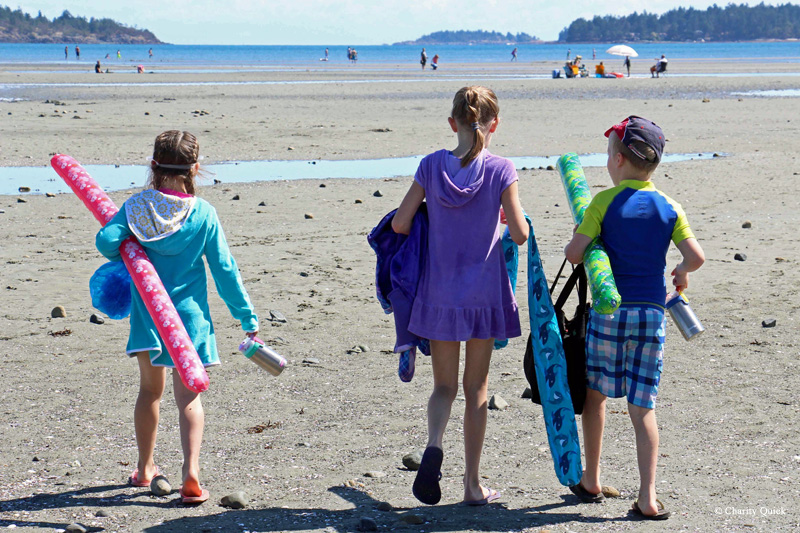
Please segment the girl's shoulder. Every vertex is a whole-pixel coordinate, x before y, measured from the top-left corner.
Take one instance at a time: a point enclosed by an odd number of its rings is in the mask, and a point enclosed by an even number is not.
[[[509,159],[504,157],[493,154],[487,150],[485,152],[485,157],[486,165],[491,166],[498,169],[515,171],[515,166],[513,162]]]

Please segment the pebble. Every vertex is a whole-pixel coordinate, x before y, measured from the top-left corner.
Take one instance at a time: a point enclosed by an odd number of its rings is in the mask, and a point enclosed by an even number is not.
[[[266,202],[264,200],[257,205],[262,207],[266,206]]]
[[[621,496],[621,494],[619,490],[612,486],[602,486],[601,489],[604,496],[610,498],[617,498]]]
[[[326,184],[321,184],[320,183],[319,188],[326,188]]]
[[[270,320],[273,321],[282,323],[286,323],[287,321],[286,317],[281,313],[279,311],[271,310],[270,311]]]
[[[320,360],[316,358],[308,357],[310,358],[305,358],[302,360],[302,364],[307,365],[318,365],[320,364]]]
[[[358,527],[359,531],[363,531],[367,532],[378,531],[378,527],[377,522],[373,519],[369,517],[361,517]]]
[[[374,197],[383,197],[383,193],[379,190],[376,190],[373,194]]]
[[[21,193],[26,193],[31,191],[30,187],[24,186],[20,186],[17,190]]]
[[[746,254],[742,253],[736,253],[734,256],[734,260],[741,261],[746,261],[747,257]]]
[[[48,198],[52,198],[56,197],[56,194],[49,192],[45,193],[45,195]]]
[[[743,221],[742,228],[748,229],[752,227],[752,225],[751,221],[748,220],[744,222]]]
[[[236,195],[235,195],[230,199],[235,201],[237,200],[240,200],[240,196],[238,194]]]
[[[90,322],[96,324],[104,324],[104,319],[96,314],[92,314],[90,317]]]
[[[0,214],[4,214],[5,212],[5,210],[0,209]]]
[[[314,217],[315,216],[311,213],[305,213],[304,216],[305,219],[313,219]]]
[[[403,456],[402,461],[403,465],[409,470],[413,471],[417,471],[419,469],[424,451],[425,450],[418,450]]]
[[[291,146],[290,146],[286,149],[289,151],[293,151],[295,148]]]
[[[521,398],[526,399],[531,399],[532,397],[532,391],[530,387],[526,387],[521,396]]]
[[[154,477],[151,481],[150,486],[150,491],[153,495],[158,496],[165,496],[171,494],[172,490],[171,485],[166,477],[162,475],[159,475]]]
[[[364,202],[361,199],[357,198],[356,198],[354,202],[356,204],[361,204]]]
[[[235,509],[242,509],[246,507],[248,503],[248,498],[244,491],[237,491],[223,497],[220,501],[220,504],[224,507]]]
[[[376,509],[380,511],[386,512],[394,510],[391,504],[387,502],[381,502],[377,504]]]
[[[88,531],[85,527],[78,523],[72,523],[67,526],[66,525],[65,531],[68,533],[85,533]]]
[[[775,327],[777,323],[776,319],[772,318],[769,318],[762,321],[762,326],[765,328],[770,328]]]
[[[296,444],[297,447],[310,448],[312,447],[312,444],[308,442],[301,442]]]
[[[27,203],[27,202],[24,198],[18,197],[17,199],[17,203]]]
[[[66,311],[64,307],[59,305],[59,306],[54,307],[51,312],[51,317],[54,318],[62,318],[66,317]]]
[[[707,98],[703,98],[702,103],[709,103],[710,101],[711,100]]]
[[[401,516],[401,520],[407,524],[415,525],[425,524],[425,520],[422,516],[412,513]]]
[[[381,471],[370,471],[363,473],[364,477],[373,478],[381,478],[386,476],[386,473],[385,473]]]
[[[108,518],[112,517],[111,513],[105,510],[100,510],[96,512],[95,516],[99,518]]]
[[[499,394],[495,394],[490,398],[488,406],[489,409],[498,410],[505,410],[509,405]]]
[[[554,166],[552,165],[548,165],[546,168],[546,170],[551,171],[555,170]]]
[[[358,348],[363,352],[369,352],[370,350],[369,346],[365,345],[361,344],[363,345],[358,345]]]

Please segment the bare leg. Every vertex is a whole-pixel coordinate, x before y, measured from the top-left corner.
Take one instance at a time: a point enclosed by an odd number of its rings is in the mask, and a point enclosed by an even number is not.
[[[638,465],[640,476],[640,486],[638,498],[638,506],[644,515],[655,515],[658,511],[656,500],[655,480],[659,442],[659,436],[654,409],[643,408],[629,403],[628,406],[631,420],[635,429]]]
[[[465,460],[466,464],[464,479],[464,501],[480,500],[488,496],[488,491],[480,485],[479,469],[486,428],[488,404],[487,400],[488,374],[493,347],[494,339],[471,339],[466,344],[465,369],[463,379],[463,385],[466,401],[464,419]]]
[[[459,342],[431,340],[432,361],[434,384],[434,389],[429,399],[427,411],[428,417],[428,447],[442,448],[443,435],[450,416],[452,404],[455,399],[458,389],[458,381],[460,346]]]
[[[182,472],[183,484],[183,493],[188,496],[200,496],[202,492],[199,483],[199,455],[202,442],[204,426],[204,413],[199,393],[195,393],[186,388],[177,372],[173,370],[173,383],[176,402],[179,412],[179,423],[184,460]]]
[[[584,450],[586,467],[580,483],[585,490],[593,494],[601,493],[600,472],[599,464],[601,453],[605,419],[606,401],[607,397],[598,391],[588,388],[582,416],[582,422],[584,442]]]
[[[151,365],[148,352],[139,352],[136,356],[139,364],[140,374],[140,386],[134,413],[134,421],[138,453],[138,479],[143,480],[150,480],[156,473],[156,466],[154,460],[154,450],[160,413],[160,403],[164,390],[166,378],[166,369],[162,367],[155,367]]]

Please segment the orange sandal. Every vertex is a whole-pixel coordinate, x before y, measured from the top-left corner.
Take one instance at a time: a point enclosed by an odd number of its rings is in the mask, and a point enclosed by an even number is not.
[[[179,489],[179,493],[181,498],[181,503],[187,505],[196,504],[200,504],[208,500],[210,496],[209,492],[205,489],[201,489],[201,494],[198,496],[192,496],[186,495],[183,491],[182,485]]]
[[[128,480],[128,485],[135,487],[149,487],[152,480],[152,478],[148,480],[140,480],[138,476],[139,472],[137,467],[131,474]],[[158,466],[155,466],[155,474],[153,477],[160,475],[159,468]]]

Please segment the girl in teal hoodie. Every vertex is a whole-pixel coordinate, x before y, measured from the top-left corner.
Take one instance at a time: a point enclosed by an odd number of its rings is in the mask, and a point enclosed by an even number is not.
[[[170,130],[159,135],[155,142],[148,188],[128,199],[114,218],[97,234],[96,247],[106,258],[120,261],[119,247],[126,238],[134,236],[146,250],[177,310],[204,366],[220,365],[208,304],[207,282],[204,255],[218,291],[234,318],[239,320],[244,331],[251,337],[257,333],[258,322],[248,295],[243,286],[237,265],[230,252],[215,209],[207,202],[195,196],[195,178],[198,172],[199,143],[192,133]],[[159,472],[153,458],[156,438],[160,404],[166,381],[166,369],[175,367],[139,294],[131,286],[132,303],[129,338],[126,350],[129,356],[137,358],[140,371],[140,388],[134,412],[135,431],[139,455],[138,463],[129,480],[132,486],[147,486]],[[203,503],[210,495],[199,483],[199,455],[204,425],[204,413],[199,394],[186,389],[177,373],[173,372],[174,395],[179,409],[179,421],[184,460],[180,493],[184,503]]]

